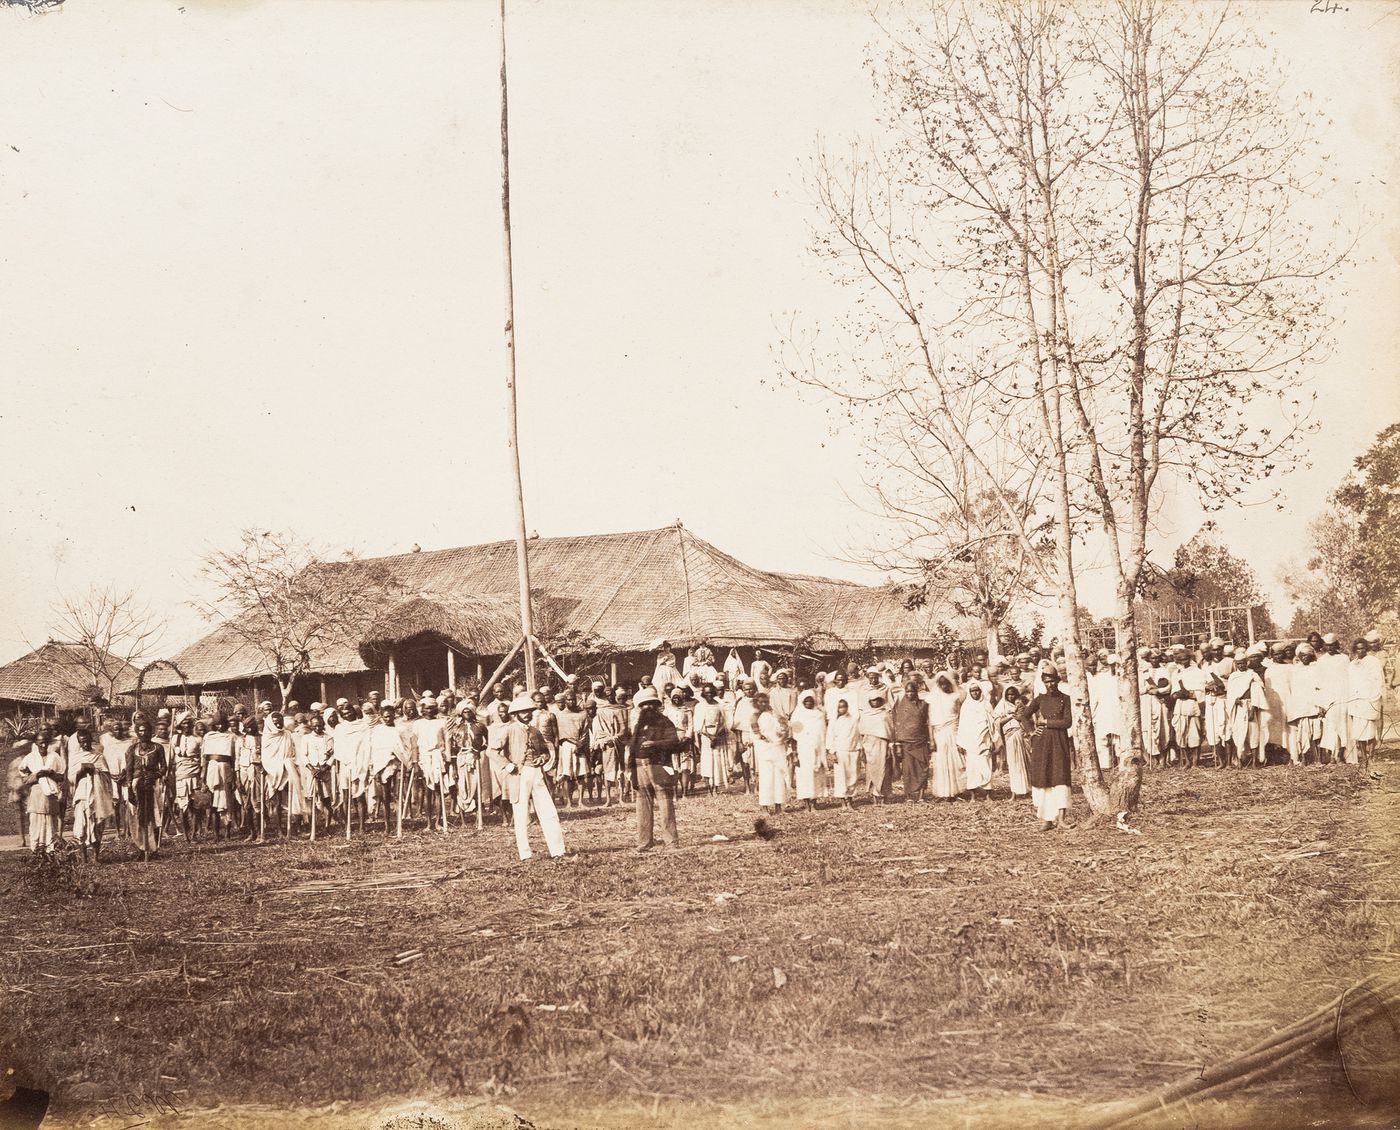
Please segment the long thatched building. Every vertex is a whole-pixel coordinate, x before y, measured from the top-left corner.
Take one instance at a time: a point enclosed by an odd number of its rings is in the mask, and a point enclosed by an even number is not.
[[[721,660],[734,648],[747,665],[757,650],[813,657],[868,650],[918,653],[936,648],[947,630],[935,624],[937,607],[909,611],[896,588],[756,569],[719,550],[678,523],[657,530],[530,540],[529,551],[537,637],[597,658],[614,678],[630,679],[651,671],[652,653],[663,639],[678,649],[707,642]],[[402,587],[356,646],[335,647],[313,657],[294,694],[300,699],[361,698],[372,690],[407,693],[482,680],[519,639],[515,543],[503,542],[377,558]],[[276,682],[241,634],[225,625],[146,673],[142,690],[276,696]]]

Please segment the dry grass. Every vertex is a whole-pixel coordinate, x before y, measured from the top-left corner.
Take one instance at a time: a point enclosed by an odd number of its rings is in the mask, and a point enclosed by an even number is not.
[[[85,1121],[105,1094],[169,1091],[185,1109],[245,1103],[317,1107],[343,1100],[369,1107],[406,1095],[447,1103],[463,1095],[498,1094],[545,1125],[789,1124],[858,1125],[875,1109],[886,1125],[919,1124],[1063,1124],[1077,1106],[1140,1093],[1249,1044],[1399,957],[1400,885],[1392,876],[1400,769],[1387,763],[1380,784],[1364,784],[1353,769],[1170,772],[1150,777],[1138,837],[1095,827],[1040,834],[1024,803],[894,806],[780,816],[772,842],[752,837],[753,801],[740,796],[693,799],[681,804],[682,850],[635,856],[625,809],[565,818],[576,860],[516,864],[509,829],[325,842],[189,848],[178,842],[157,862],[40,868],[20,857],[0,863],[13,894],[0,911],[0,929],[14,940],[0,959],[9,1054],[56,1093],[60,1120]],[[1291,1092],[1333,1118],[1357,1113],[1333,1065],[1310,1064],[1201,1125],[1269,1117]]]

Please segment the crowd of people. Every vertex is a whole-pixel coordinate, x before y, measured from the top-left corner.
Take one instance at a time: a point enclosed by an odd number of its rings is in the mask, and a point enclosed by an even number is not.
[[[652,849],[658,818],[664,845],[677,844],[675,800],[706,790],[744,789],[767,814],[834,803],[849,808],[862,796],[881,806],[901,782],[904,801],[988,801],[995,772],[1004,770],[1013,802],[1029,798],[1042,830],[1063,825],[1069,807],[1074,721],[1061,650],[1034,650],[977,668],[908,659],[842,664],[799,684],[793,670],[758,658],[747,670],[733,651],[721,668],[708,646],[695,646],[683,660],[664,644],[652,674],[629,686],[569,676],[553,692],[495,683],[475,699],[449,690],[392,701],[375,691],[362,702],[262,704],[199,716],[191,712],[115,713],[98,725],[42,726],[15,743],[8,786],[33,852],[51,853],[65,841],[65,824],[84,858],[100,859],[106,829],[131,839],[147,858],[165,837],[282,837],[402,832],[405,820],[446,832],[452,823],[513,822],[518,856],[531,859],[531,813],[553,858],[567,855],[559,809],[636,803],[638,851]],[[1331,634],[1301,642],[1236,646],[1220,639],[1138,651],[1141,732],[1145,754],[1156,767],[1262,766],[1271,754],[1295,764],[1349,761],[1365,767],[1381,733],[1384,695],[1396,687],[1396,670],[1377,632],[1344,649]],[[1099,765],[1108,770],[1129,754],[1116,653],[1086,655],[1090,711]]]

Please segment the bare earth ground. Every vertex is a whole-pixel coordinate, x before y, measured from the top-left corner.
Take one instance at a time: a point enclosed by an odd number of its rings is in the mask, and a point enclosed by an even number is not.
[[[1375,783],[1348,767],[1150,774],[1136,836],[1101,827],[1039,833],[1027,803],[896,805],[779,816],[772,841],[753,836],[754,800],[734,794],[681,803],[682,849],[635,856],[629,810],[574,812],[564,823],[576,860],[516,863],[509,828],[356,840],[192,847],[177,839],[147,866],[118,849],[101,867],[39,866],[21,854],[0,857],[7,897],[0,906],[0,1031],[13,1082],[32,1079],[56,1096],[47,1126],[513,1126],[515,1110],[540,1126],[1072,1126],[1105,1102],[1139,1095],[1236,1052],[1400,959],[1400,880],[1395,869],[1400,764],[1385,762]],[[1225,1103],[1198,1105],[1138,1125],[1394,1125],[1395,1113],[1360,1106],[1335,1063],[1319,1059]],[[371,878],[441,880],[412,890],[334,886]],[[397,966],[393,956],[416,948],[424,956]]]

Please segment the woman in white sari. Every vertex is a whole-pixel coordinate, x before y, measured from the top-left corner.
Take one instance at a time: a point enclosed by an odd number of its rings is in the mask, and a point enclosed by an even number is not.
[[[758,773],[758,804],[772,815],[780,813],[787,797],[787,741],[789,736],[787,724],[771,709],[768,694],[760,692],[754,695],[754,709],[752,719],[753,742]]]
[[[701,701],[696,704],[692,720],[693,734],[698,747],[697,770],[699,777],[707,781],[713,793],[727,785],[728,736],[724,709],[717,700],[716,686],[712,683],[705,683],[700,688]]]
[[[958,716],[956,740],[965,763],[965,786],[975,800],[980,795],[985,796],[992,779],[992,720],[983,685],[979,682],[971,682],[967,688],[967,697],[962,701]]]
[[[859,777],[859,764],[861,749],[861,741],[856,718],[850,711],[849,699],[839,696],[835,701],[834,715],[829,719],[827,729],[827,745],[831,763],[833,795],[847,808],[853,807],[853,798]]]
[[[799,706],[788,719],[789,731],[797,747],[796,795],[809,811],[814,809],[817,792],[817,773],[825,745],[825,717],[816,707],[817,696],[812,689],[804,689],[799,696]]]
[[[951,801],[965,790],[965,764],[958,748],[959,720],[959,696],[953,685],[949,671],[940,671],[935,679],[934,686],[924,696],[929,704],[929,721],[933,745],[933,754],[931,762],[932,796]]]

